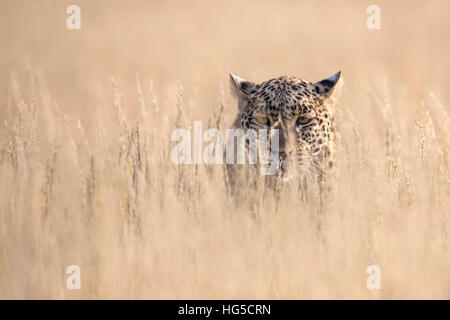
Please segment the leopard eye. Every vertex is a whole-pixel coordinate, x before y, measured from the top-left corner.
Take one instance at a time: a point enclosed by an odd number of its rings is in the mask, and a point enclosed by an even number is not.
[[[296,121],[297,126],[298,125],[302,125],[303,126],[309,124],[312,120],[312,118],[305,117],[301,116],[299,116]]]

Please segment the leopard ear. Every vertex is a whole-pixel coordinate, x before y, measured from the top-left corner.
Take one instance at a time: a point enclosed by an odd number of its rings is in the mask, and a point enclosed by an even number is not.
[[[255,84],[244,79],[238,76],[236,76],[230,73],[230,83],[231,89],[234,95],[240,100],[246,100],[251,93],[256,89],[256,85]]]
[[[314,91],[326,97],[330,97],[331,96],[335,93],[337,88],[339,87],[338,84],[341,77],[341,71],[340,71],[335,74],[331,76],[316,83],[315,83],[314,87]]]

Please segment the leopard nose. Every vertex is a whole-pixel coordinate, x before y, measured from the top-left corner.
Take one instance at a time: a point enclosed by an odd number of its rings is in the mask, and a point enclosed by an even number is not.
[[[284,151],[279,153],[280,167],[281,171],[284,173],[288,170],[289,164],[288,156],[286,152],[285,153]]]

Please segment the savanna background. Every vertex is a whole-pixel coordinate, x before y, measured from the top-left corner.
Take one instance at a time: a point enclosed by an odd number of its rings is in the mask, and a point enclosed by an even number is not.
[[[270,299],[349,298],[376,299],[449,298],[450,126],[449,1],[200,1],[43,1],[3,0],[0,7],[0,298],[88,299],[119,298],[266,298]],[[245,191],[252,200],[235,206],[220,165],[175,166],[170,159],[170,135],[176,127],[191,128],[194,120],[202,120],[204,129],[208,126],[223,129],[230,127],[237,108],[229,92],[228,75],[229,71],[257,83],[286,73],[316,82],[340,70],[345,81],[336,111],[340,142],[333,193],[325,212],[318,216],[314,193],[306,200],[287,188],[278,199],[266,195],[262,189]],[[66,7],[73,3],[81,7],[81,30],[66,29]],[[373,263],[382,269],[382,290],[368,290],[366,268]],[[368,30],[366,8],[373,3],[381,7],[381,30]],[[68,290],[66,269],[70,264],[81,267],[81,290]]]

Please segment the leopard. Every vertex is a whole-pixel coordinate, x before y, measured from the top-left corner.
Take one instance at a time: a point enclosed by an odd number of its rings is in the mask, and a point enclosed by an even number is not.
[[[270,137],[275,133],[278,135],[278,164],[276,173],[269,178],[269,185],[274,185],[273,181],[287,183],[296,178],[301,179],[303,184],[313,181],[324,181],[328,173],[332,171],[335,163],[337,144],[337,138],[335,118],[336,112],[336,106],[343,81],[341,75],[341,70],[331,76],[316,82],[310,82],[294,76],[285,75],[262,82],[256,83],[230,73],[229,78],[232,93],[237,101],[237,114],[232,126],[233,129],[254,130],[266,129]],[[248,179],[236,179],[236,172],[230,166],[229,180],[235,185]]]

